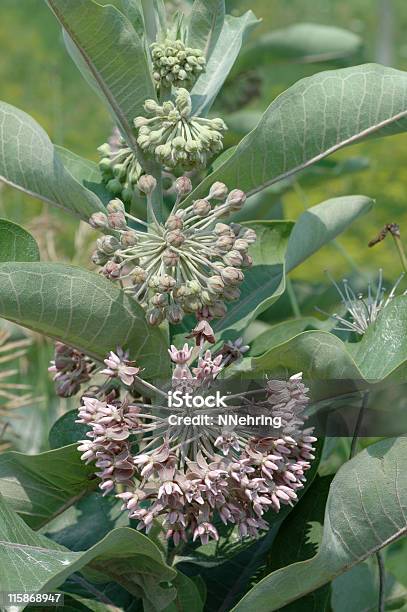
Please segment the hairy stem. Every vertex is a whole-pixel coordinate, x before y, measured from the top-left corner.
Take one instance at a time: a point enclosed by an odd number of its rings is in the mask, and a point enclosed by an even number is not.
[[[356,455],[361,428],[369,400],[369,390],[363,394],[361,407],[357,419],[351,445],[349,459],[352,459]],[[382,552],[380,550],[375,554],[377,560],[379,577],[379,591],[378,612],[385,612],[385,570]]]

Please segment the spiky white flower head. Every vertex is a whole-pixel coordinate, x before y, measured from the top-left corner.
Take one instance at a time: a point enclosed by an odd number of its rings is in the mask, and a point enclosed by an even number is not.
[[[100,219],[91,218],[92,224],[106,222],[121,238],[107,235],[97,240],[97,248],[92,257],[93,263],[102,266],[102,273],[111,280],[119,280],[124,283],[126,292],[139,302],[145,310],[149,324],[156,325],[166,319],[173,324],[179,323],[187,313],[194,313],[201,319],[221,318],[226,312],[226,303],[236,300],[240,297],[239,286],[245,278],[241,268],[249,268],[253,262],[247,251],[256,238],[252,229],[235,224],[218,223],[233,212],[236,198],[229,199],[230,193],[225,184],[217,183],[203,200],[194,201],[190,206],[182,208],[182,200],[189,191],[189,181],[177,179],[178,193],[174,208],[164,224],[156,221],[144,231],[134,230],[126,224],[128,219],[147,225],[127,212],[120,200],[114,199],[107,207],[108,215]],[[147,205],[153,217],[152,196],[156,183],[152,176],[144,175],[140,187],[147,194]],[[205,210],[197,209],[197,203],[205,203]],[[204,330],[198,330],[201,337]],[[240,202],[244,199],[240,194]]]
[[[175,102],[170,101],[164,102],[162,106],[153,100],[147,100],[144,107],[148,117],[140,116],[133,121],[138,132],[137,143],[144,152],[152,156],[160,163],[169,168],[179,167],[188,170],[206,167],[208,160],[223,149],[223,134],[227,128],[222,119],[208,119],[192,115],[192,104],[190,95],[186,89],[180,88],[176,92]]]
[[[376,321],[379,314],[395,297],[397,289],[405,275],[403,274],[399,277],[388,294],[383,284],[383,273],[380,268],[376,288],[369,282],[366,296],[361,293],[356,294],[350,285],[347,279],[343,279],[342,287],[332,279],[331,279],[339,294],[342,302],[346,309],[346,313],[343,316],[336,313],[330,315],[338,324],[335,329],[342,331],[349,331],[354,332],[359,335],[364,335],[370,326]],[[407,294],[406,290],[403,295]]]
[[[98,148],[101,158],[99,166],[102,176],[102,180],[109,192],[114,196],[118,196],[125,202],[131,202],[138,181],[144,172],[134,153],[133,149],[129,147],[125,140],[116,131],[114,140],[111,139]]]
[[[155,519],[161,519],[169,537],[177,544],[181,540],[200,538],[203,544],[219,537],[214,522],[217,515],[225,523],[235,525],[241,537],[256,536],[259,530],[269,528],[264,516],[268,510],[279,511],[281,505],[293,505],[297,499],[297,493],[304,485],[306,471],[310,468],[316,439],[310,429],[304,429],[304,411],[309,399],[300,374],[285,381],[269,381],[262,400],[251,398],[248,391],[227,397],[227,407],[207,408],[208,421],[203,425],[193,419],[203,413],[198,403],[190,403],[186,395],[181,405],[170,408],[167,402],[148,404],[137,401],[85,397],[79,412],[79,422],[89,425],[88,440],[81,441],[79,449],[85,462],[96,461],[101,490],[105,493],[114,489],[118,483],[128,489],[118,494],[131,518],[138,520],[138,529],[149,531]],[[188,382],[188,388],[194,398],[206,398],[217,376],[225,367],[223,355],[201,350],[197,366],[192,368],[194,356],[193,349],[185,345],[180,351],[173,345],[169,352],[174,363],[172,390],[178,390],[181,379]],[[282,415],[282,428],[262,435],[238,421],[225,427],[216,417],[220,414],[240,414],[251,407],[257,414],[260,409],[269,416]],[[132,456],[130,438],[138,437],[138,453]],[[157,398],[167,398],[167,394],[157,389]]]
[[[203,52],[199,49],[191,48],[187,46],[180,40],[173,40],[167,39],[163,42],[156,42],[151,45],[151,55],[153,63],[153,77],[156,83],[157,87],[164,86],[170,86],[186,88],[190,89],[198,76],[205,70],[206,61]]]

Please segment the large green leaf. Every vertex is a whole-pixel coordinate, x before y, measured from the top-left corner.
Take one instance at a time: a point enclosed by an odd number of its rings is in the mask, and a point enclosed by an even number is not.
[[[97,481],[91,478],[94,471],[94,466],[85,466],[81,459],[76,445],[71,445],[55,450],[49,451],[36,455],[27,455],[13,451],[5,452],[0,457],[0,493],[10,506],[15,511],[21,516],[27,524],[36,529],[48,522],[56,515],[75,503],[84,495],[95,489]]]
[[[177,590],[177,595],[173,602],[167,607],[165,608],[164,612],[202,612],[203,610],[204,602],[198,588],[193,580],[181,572],[177,572],[177,575],[173,582],[173,584]]]
[[[373,557],[360,564],[353,567],[347,572],[341,575],[334,580],[332,584],[332,598],[331,603],[333,612],[349,612],[349,610],[359,610],[363,612],[377,612],[378,608],[379,594],[379,588],[377,572],[377,559]],[[407,596],[407,589],[396,581],[393,575],[387,571],[387,563],[386,563],[385,586],[385,610],[397,610],[400,612],[406,612]],[[403,567],[405,564],[405,557],[403,557]]]
[[[40,533],[73,551],[86,550],[95,544],[108,534],[113,528],[129,526],[128,513],[122,510],[122,503],[112,495],[103,496],[99,489],[83,497],[53,519],[49,521],[40,529]]]
[[[311,208],[300,216],[290,236],[286,256],[286,268],[288,272],[297,266],[341,233],[354,221],[359,217],[369,212],[373,204],[373,200],[365,196],[345,196],[328,200]]]
[[[31,234],[19,225],[5,219],[0,219],[0,262],[23,261],[39,261],[40,255],[38,246]]]
[[[0,141],[5,152],[0,158],[0,180],[32,196],[43,200],[83,219],[88,220],[93,213],[105,209],[96,195],[77,182],[66,168],[46,133],[31,117],[24,112],[4,102],[0,102]]]
[[[383,136],[405,131],[407,127],[407,73],[373,63],[344,69],[322,72],[301,80],[276,98],[266,111],[257,127],[241,141],[233,153],[216,171],[209,175],[185,201],[185,206],[196,198],[204,197],[213,181],[223,181],[231,189],[238,188],[250,195],[310,165],[341,148],[369,136]]]
[[[133,119],[143,113],[143,105],[146,99],[155,97],[155,91],[143,42],[132,26],[130,22],[121,12],[111,5],[102,6],[91,0],[47,0],[48,4],[75,47],[77,53],[72,53],[73,57],[84,76],[96,83],[100,92],[129,142],[135,145]]]
[[[76,422],[77,416],[77,410],[73,409],[63,414],[52,426],[49,433],[49,441],[50,447],[54,449],[76,443],[80,440],[84,439],[89,429],[86,424],[78,423]]]
[[[248,11],[240,17],[226,16],[219,36],[210,56],[207,63],[206,71],[200,75],[191,92],[193,108],[194,113],[198,115],[203,115],[207,114],[227,77],[240,51],[244,37],[258,22],[252,11]]]
[[[271,612],[315,590],[370,556],[383,547],[407,534],[407,439],[402,437],[382,441],[369,447],[343,466],[336,475],[332,483],[328,498],[325,515],[323,537],[319,552],[311,559],[290,565],[273,572],[261,581],[233,608],[233,612],[243,612],[254,609],[258,612]]]
[[[371,382],[378,382],[403,370],[407,360],[407,296],[399,296],[389,303],[379,315],[377,321],[368,330],[360,342],[351,344],[344,342],[331,333],[320,331],[304,331],[288,341],[273,347],[262,355],[253,359],[252,366],[255,371],[269,371],[283,367],[291,371],[303,371],[306,378],[314,380],[361,379]]]
[[[210,57],[211,53],[219,38],[224,23],[225,15],[225,0],[195,0],[191,11],[187,41],[189,46],[200,49],[204,51],[206,58]]]
[[[78,348],[98,359],[102,359],[110,351],[120,346],[129,350],[131,355],[145,369],[144,376],[150,378],[157,376],[165,376],[168,366],[166,340],[163,332],[147,323],[144,312],[141,307],[118,287],[101,276],[76,267],[47,263],[2,263],[0,267],[0,316],[36,331],[40,332]]]
[[[348,59],[360,52],[362,45],[361,38],[353,32],[337,27],[311,23],[298,23],[285,28],[265,33],[243,51],[236,66],[237,70],[245,70],[249,68],[255,68],[273,61],[318,62],[323,62],[342,59]]]
[[[175,589],[161,587],[159,583],[169,581],[176,577],[176,572],[164,562],[161,552],[151,540],[137,531],[127,528],[118,528],[113,530],[102,540],[85,552],[73,552],[45,537],[34,532],[0,499],[0,555],[2,570],[0,585],[1,591],[32,592],[56,590],[72,573],[82,570],[97,572],[98,578],[109,577],[116,581],[137,597],[142,596],[155,609],[162,609],[170,603],[175,595]]]
[[[326,327],[329,329],[333,327],[334,323],[326,323],[314,317],[300,317],[302,318],[291,319],[281,322],[275,325],[266,325],[266,329],[260,329],[260,333],[252,339],[248,339],[245,333],[245,340],[250,342],[250,351],[249,355],[255,357],[259,356],[279,345],[283,344],[307,329],[320,329]],[[252,324],[257,326],[257,321]]]
[[[328,497],[329,489],[333,476],[326,476],[316,478],[304,496],[285,520],[273,542],[269,555],[269,563],[266,570],[266,574],[296,562],[304,561],[314,556],[318,551],[322,536],[326,501]],[[330,585],[326,585],[295,602],[284,607],[284,612],[324,612],[329,610],[330,591]]]

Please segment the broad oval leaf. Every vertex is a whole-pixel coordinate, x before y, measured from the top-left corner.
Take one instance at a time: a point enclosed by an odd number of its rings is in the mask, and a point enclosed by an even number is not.
[[[363,379],[374,384],[388,377],[397,375],[398,371],[402,373],[407,361],[407,296],[399,296],[391,301],[378,316],[377,320],[367,331],[359,343],[346,343],[331,333],[320,331],[306,331],[285,342],[273,347],[262,355],[253,359],[252,366],[255,371],[271,371],[282,366],[293,372],[303,371],[306,378],[314,380],[324,380]]]
[[[190,47],[201,49],[207,58],[209,58],[220,36],[224,22],[225,16],[225,0],[195,0],[192,9],[189,22],[187,42]]]
[[[261,581],[233,608],[233,612],[244,612],[254,609],[258,612],[273,612],[322,586],[390,543],[407,534],[407,439],[402,437],[382,441],[369,447],[343,466],[335,476],[330,489],[325,514],[323,537],[319,552],[311,559],[290,565],[273,572]]]
[[[71,574],[83,570],[97,572],[98,577],[107,577],[106,583],[111,578],[123,586],[135,596],[142,596],[153,609],[164,609],[174,598],[176,593],[174,588],[162,588],[159,583],[170,581],[176,577],[176,572],[166,564],[160,551],[150,539],[133,529],[123,527],[112,530],[106,537],[84,552],[74,552],[31,530],[15,513],[10,510],[2,498],[0,498],[0,557],[2,569],[0,580],[1,591],[29,592],[50,591],[57,589]]]
[[[77,445],[73,444],[68,446],[35,455],[27,455],[22,453],[11,451],[3,453],[0,457],[0,494],[14,511],[18,513],[30,527],[37,529],[47,523],[54,517],[75,503],[85,495],[95,489],[97,485],[97,480],[91,478],[94,471],[94,466],[86,466],[80,459],[80,454],[77,449]]]
[[[40,255],[38,246],[31,234],[19,225],[5,219],[0,219],[0,262],[21,261],[19,262],[40,261]]]
[[[133,128],[133,119],[143,113],[143,105],[146,99],[155,97],[155,91],[143,42],[127,18],[117,9],[111,5],[103,6],[91,0],[47,0],[48,4],[75,47],[76,52],[71,53],[73,59],[87,80],[97,84],[98,89],[116,119],[118,124],[130,143],[136,147]]]
[[[242,140],[235,150],[233,155],[204,180],[185,201],[185,207],[193,200],[205,196],[214,181],[225,182],[230,189],[238,188],[250,195],[303,169],[344,146],[352,144],[368,136],[382,136],[404,132],[407,128],[407,73],[375,64],[367,64],[345,69],[321,72],[311,77],[303,79],[276,98],[266,111],[257,127]]]
[[[299,62],[324,62],[342,59],[348,59],[360,52],[362,47],[362,41],[360,37],[351,31],[342,28],[313,23],[298,23],[288,27],[265,33],[243,51],[236,66],[237,70],[245,70],[249,68],[256,68],[269,62],[285,60]]]
[[[245,36],[258,22],[252,11],[248,11],[240,17],[226,16],[220,34],[209,58],[207,64],[206,71],[200,75],[191,92],[194,115],[206,115],[210,109],[216,97],[234,64],[239,53]]]
[[[370,211],[374,201],[369,197],[356,195],[333,198],[309,209],[300,216],[290,236],[286,256],[286,268],[288,272],[297,266],[342,232],[359,217]]]
[[[26,113],[4,102],[0,102],[0,141],[7,154],[0,157],[0,180],[34,197],[38,198],[58,207],[87,221],[94,212],[105,210],[102,204],[96,195],[77,182],[66,168],[45,131]]]
[[[168,369],[167,348],[164,333],[158,328],[151,326],[147,323],[143,309],[115,285],[99,275],[76,267],[49,263],[11,263],[0,265],[0,282],[2,289],[0,295],[0,316],[71,345],[98,359],[103,359],[110,350],[114,350],[118,346],[128,349],[132,357],[145,369],[143,376],[147,378],[158,376],[164,377]]]

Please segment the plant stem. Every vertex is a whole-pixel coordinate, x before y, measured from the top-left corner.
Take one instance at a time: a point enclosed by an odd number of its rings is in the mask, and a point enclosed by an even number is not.
[[[397,249],[404,272],[407,273],[407,259],[402,242],[400,236],[398,236],[394,234],[392,234],[395,245]]]
[[[286,281],[287,292],[290,302],[294,315],[296,318],[300,318],[302,316],[301,312],[295,292],[293,286],[291,279],[287,276]]]
[[[349,459],[351,459],[355,456],[359,439],[359,436],[363,420],[369,400],[369,390],[363,394],[362,403],[357,419],[351,445]],[[382,553],[379,549],[376,554],[379,576],[379,593],[378,612],[385,612],[385,568]]]
[[[369,397],[369,393],[368,391],[363,394],[362,403],[357,419],[351,445],[349,459],[351,459],[355,456],[359,439],[360,431],[363,420],[368,403]]]
[[[378,612],[385,612],[385,569],[383,557],[382,552],[379,550],[376,554],[377,564],[378,562],[379,580],[379,599]]]

